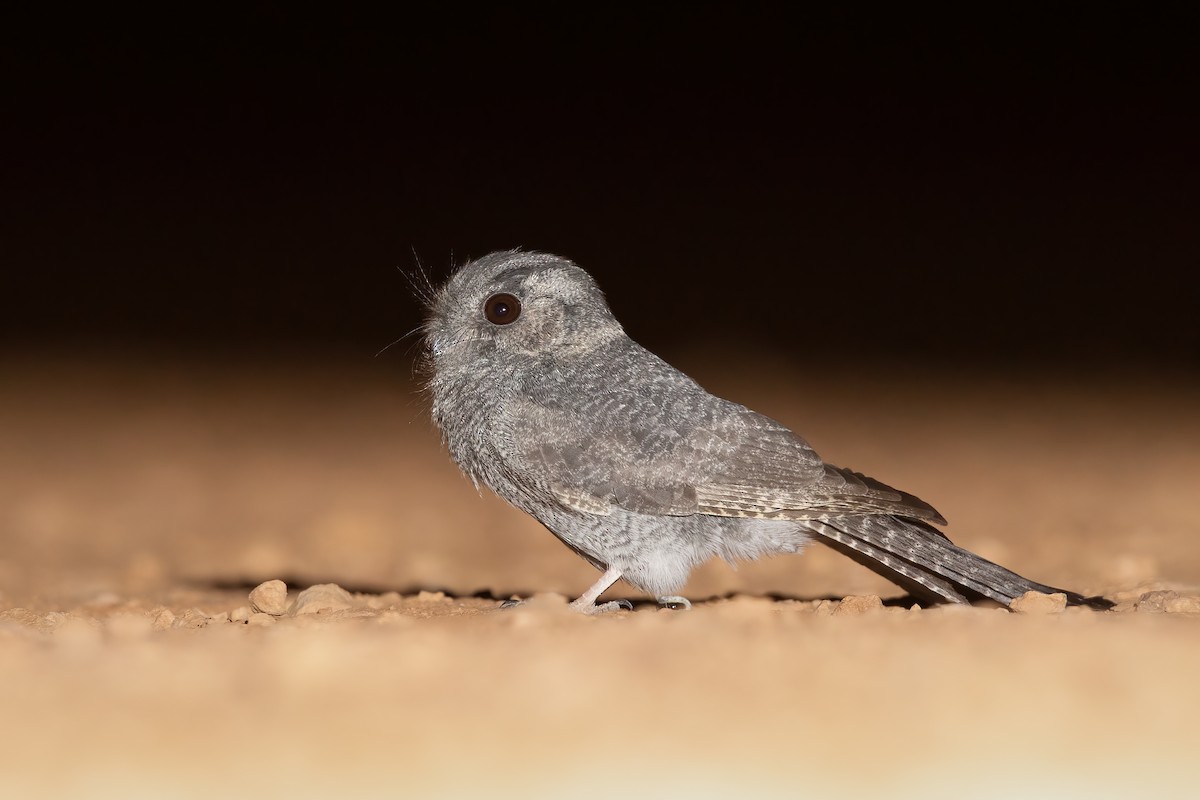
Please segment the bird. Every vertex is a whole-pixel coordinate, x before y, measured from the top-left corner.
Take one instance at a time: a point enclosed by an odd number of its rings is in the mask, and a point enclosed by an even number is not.
[[[628,337],[591,274],[567,258],[534,251],[498,251],[461,265],[440,287],[428,287],[421,362],[434,418],[451,458],[469,478],[535,519],[602,574],[571,606],[588,614],[631,608],[629,601],[596,602],[618,579],[653,597],[665,608],[691,608],[682,591],[693,568],[715,556],[732,563],[800,551],[813,541],[827,545],[886,577],[923,602],[964,603],[985,597],[1007,606],[1026,592],[1064,593],[1069,604],[1105,609],[1113,603],[1032,581],[953,544],[940,528],[947,520],[927,502],[866,475],[825,462],[805,439],[775,420],[714,394]]]

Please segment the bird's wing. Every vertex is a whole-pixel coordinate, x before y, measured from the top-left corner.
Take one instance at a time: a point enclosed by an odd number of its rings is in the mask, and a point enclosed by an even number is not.
[[[717,516],[806,520],[858,514],[894,514],[938,522],[944,521],[932,507],[915,497],[854,472],[825,464],[808,443],[781,424],[736,404],[705,395],[703,400],[680,407],[617,393],[590,414],[582,415],[540,407],[530,413],[538,418],[523,430],[538,432],[537,441],[523,441],[517,454],[526,473],[540,476],[539,482],[555,501],[584,513],[603,516],[615,508],[637,513],[672,516],[702,514]]]
[[[917,498],[859,473],[825,464],[807,442],[774,420],[747,410],[736,418],[737,424],[725,435],[731,446],[717,462],[717,467],[695,486],[699,513],[717,516],[802,520],[865,514],[895,514],[944,523],[944,519],[929,505]]]
[[[737,478],[707,484],[696,488],[700,513],[721,516],[800,520],[823,519],[840,516],[890,514],[944,524],[945,520],[933,507],[918,498],[856,472],[826,464],[819,480],[807,486],[764,486]]]

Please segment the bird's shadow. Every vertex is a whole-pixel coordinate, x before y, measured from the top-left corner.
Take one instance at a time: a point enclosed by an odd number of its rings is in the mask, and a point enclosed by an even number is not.
[[[289,591],[306,589],[313,586],[332,583],[353,594],[378,595],[396,593],[402,597],[415,596],[423,593],[440,593],[451,599],[481,599],[501,602],[510,599],[509,595],[501,596],[490,590],[483,590],[472,593],[462,593],[446,587],[424,584],[389,585],[384,584],[349,582],[335,578],[321,578],[308,575],[277,575],[260,579],[252,578],[233,578],[195,579],[185,582],[192,589],[226,592],[249,592],[265,581],[279,579],[289,587]]]
[[[521,591],[502,595],[488,589],[470,593],[462,593],[443,586],[424,584],[389,585],[385,584],[345,582],[335,579],[322,579],[311,576],[275,576],[290,588],[305,588],[326,583],[334,583],[352,594],[378,595],[396,593],[403,597],[415,596],[423,593],[440,593],[451,599],[476,599],[502,603],[515,597],[528,598],[537,592]],[[833,594],[817,595],[800,595],[776,592],[769,592],[757,595],[732,591],[724,593],[690,598],[695,605],[731,600],[741,597],[760,597],[779,603],[812,603],[824,600],[839,602],[846,597]],[[190,588],[212,591],[248,593],[263,582],[274,578],[255,579],[251,578],[192,579],[186,583]],[[881,599],[885,607],[910,608],[914,605],[928,607],[937,604],[909,595]],[[605,600],[626,600],[635,608],[659,607],[656,601],[643,595],[606,595]]]

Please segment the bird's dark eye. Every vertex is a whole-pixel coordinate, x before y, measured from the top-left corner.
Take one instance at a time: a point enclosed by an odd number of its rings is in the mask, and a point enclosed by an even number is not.
[[[521,313],[521,304],[515,296],[505,293],[498,293],[489,297],[484,306],[484,312],[488,321],[497,325],[507,325],[517,320]]]

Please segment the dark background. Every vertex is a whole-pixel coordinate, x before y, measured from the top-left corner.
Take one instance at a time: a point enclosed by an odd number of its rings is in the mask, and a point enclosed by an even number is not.
[[[466,258],[517,245],[566,255],[594,272],[629,331],[652,348],[669,350],[721,342],[799,359],[975,364],[1042,363],[1061,369],[1128,364],[1189,371],[1200,362],[1197,125],[1194,44],[1181,20],[1113,12],[1059,22],[1041,16],[929,18],[868,13],[774,17],[686,6],[626,16],[553,12],[537,17],[459,7],[447,18],[238,6],[222,16],[205,8],[122,16],[109,11],[14,22],[4,58],[6,151],[3,181],[3,340],[7,349],[233,353],[329,350],[363,360],[419,322],[420,312],[404,276],[419,259],[437,276]]]

